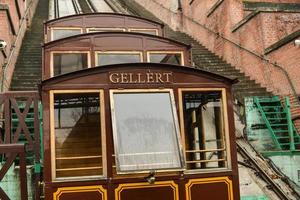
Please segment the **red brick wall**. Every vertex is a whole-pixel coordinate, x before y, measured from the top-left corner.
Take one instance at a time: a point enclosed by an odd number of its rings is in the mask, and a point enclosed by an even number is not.
[[[28,0],[24,1],[22,0],[18,0],[21,16],[21,18],[19,19],[15,2],[15,0],[0,0],[0,5],[7,5],[12,21],[13,25],[15,29],[16,35],[13,35],[8,19],[5,9],[0,11],[0,39],[7,41],[7,46],[5,50],[7,57],[8,58],[4,58],[0,52],[0,87],[3,88],[3,91],[6,91],[9,87],[15,65],[25,32],[26,32],[27,27],[31,20],[33,16],[38,0]],[[2,71],[3,67],[3,64],[9,62],[9,63],[6,67],[5,72]],[[3,73],[5,74],[3,78]],[[3,87],[2,85],[3,82]]]
[[[241,70],[271,91],[276,94],[283,95],[291,94],[292,90],[287,77],[284,72],[286,71],[298,94],[300,94],[300,64],[299,60],[300,56],[300,48],[294,46],[294,40],[267,55],[263,55],[265,49],[287,35],[300,29],[300,13],[276,12],[261,12],[246,23],[234,32],[232,32],[232,28],[246,16],[251,12],[244,11],[242,1],[238,0],[224,0],[222,4],[207,18],[207,13],[218,0],[212,0],[200,1],[196,0],[190,5],[190,0],[181,0],[182,4],[182,13],[171,8],[176,4],[178,0],[166,0],[162,1],[156,0],[134,0],[173,28],[184,32],[190,35],[215,53],[222,57],[237,68]],[[299,3],[299,0],[261,0],[261,2],[290,3]],[[266,61],[240,48],[239,45],[259,56],[262,56],[271,62],[279,64],[282,69],[273,65]],[[208,30],[216,32],[222,35],[224,38],[220,37]],[[227,38],[238,45],[236,45],[226,40]]]

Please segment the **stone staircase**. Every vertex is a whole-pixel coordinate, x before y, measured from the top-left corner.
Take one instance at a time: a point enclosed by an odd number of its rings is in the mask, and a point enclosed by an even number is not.
[[[233,89],[235,98],[242,102],[243,97],[250,96],[267,96],[272,94],[259,84],[252,80],[242,72],[238,69],[224,61],[220,57],[213,53],[198,42],[186,34],[178,31],[174,31],[168,27],[165,28],[166,37],[192,45],[192,57],[195,67],[233,79],[238,79],[240,83],[234,84]]]
[[[48,7],[49,3],[48,0],[39,0],[33,20],[31,26],[27,31],[23,40],[22,46],[18,57],[13,76],[10,88],[10,90],[18,91],[25,90],[37,90],[39,84],[41,80],[42,68],[42,50],[41,45],[43,42],[43,23],[48,17]]]
[[[182,32],[172,30],[172,29],[165,24],[165,36],[172,39],[188,44],[192,44],[192,57],[195,67],[233,79],[237,78],[240,82],[233,86],[234,97],[242,103],[243,103],[243,98],[247,96],[268,96],[273,94],[267,91],[264,87],[257,83],[238,69],[223,60],[218,56],[206,48],[197,41],[188,35]],[[132,0],[119,0],[119,2],[131,14],[146,18],[163,23],[162,21],[157,18],[152,14],[136,3]]]

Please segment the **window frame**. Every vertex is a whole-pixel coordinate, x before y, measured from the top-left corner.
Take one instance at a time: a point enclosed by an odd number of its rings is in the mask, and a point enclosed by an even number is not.
[[[54,77],[54,54],[59,54],[57,53],[66,54],[80,54],[84,53],[87,54],[87,68],[91,68],[91,52],[89,51],[79,51],[81,50],[75,51],[68,51],[61,50],[57,51],[51,51],[50,54],[50,77]],[[84,67],[83,69],[85,69]]]
[[[100,66],[100,67],[102,66],[98,64],[99,59],[98,58],[98,54],[135,54],[133,55],[139,54],[140,58],[140,62],[142,63],[144,61],[143,56],[143,51],[125,51],[127,50],[123,51],[112,51],[108,50],[110,51],[95,51],[95,66]]]
[[[181,58],[180,62],[181,60],[181,62],[180,66],[184,66],[185,65],[184,58],[184,52],[182,51],[147,51],[147,62],[151,62],[150,59],[150,54],[180,54]]]
[[[54,30],[80,30],[80,34],[84,33],[83,32],[83,28],[79,27],[51,27],[50,30],[50,41],[54,41],[53,37],[54,37],[53,29]],[[61,39],[65,38],[64,36],[63,38],[59,38]],[[60,39],[55,39],[58,40]]]
[[[86,27],[86,32],[88,33],[103,32],[108,32],[115,31],[126,32],[126,29],[125,28],[109,27],[88,27],[87,29]],[[101,31],[89,31],[92,29],[97,29]]]
[[[176,103],[173,89],[124,89],[126,90],[120,89],[110,89],[109,91],[110,103],[111,121],[112,129],[113,141],[118,141],[118,138],[116,133],[117,129],[116,124],[116,119],[114,101],[113,95],[117,93],[168,93],[170,96],[172,111],[172,112],[176,134],[175,136],[177,140],[179,154],[179,158],[181,166],[181,168],[173,169],[158,169],[154,171],[157,172],[173,172],[184,171],[186,170],[186,166],[183,142],[180,132],[180,122],[179,117],[177,111]],[[136,170],[124,171],[120,171],[119,167],[118,158],[118,145],[113,142],[114,157],[115,161],[116,175],[137,174],[148,173],[155,170]]]
[[[224,151],[226,154],[225,162],[227,162],[227,167],[208,169],[187,169],[183,172],[187,174],[200,173],[209,173],[213,171],[232,171],[231,152],[230,138],[229,123],[228,118],[227,101],[226,88],[178,88],[178,95],[180,126],[181,136],[183,144],[184,153],[185,161],[186,163],[186,147],[185,134],[186,136],[185,129],[185,125],[183,107],[183,93],[186,92],[210,92],[208,91],[217,92],[221,92],[222,100],[223,117],[224,121],[224,128],[225,132],[223,136],[225,141],[224,140],[225,149]]]
[[[158,36],[159,34],[159,33],[158,29],[152,28],[128,28],[128,32],[136,33],[140,33],[138,32],[134,32],[137,31],[155,31],[155,35]],[[148,33],[143,33],[146,34]],[[153,34],[148,34],[151,35]]]
[[[89,89],[85,90],[50,90],[49,93],[49,97],[50,123],[50,138],[51,160],[51,175],[52,181],[56,182],[60,182],[74,180],[94,180],[103,179],[108,176],[107,175],[107,157],[106,138],[105,115],[105,109],[104,90],[102,89]],[[101,131],[100,135],[101,139],[102,159],[102,170],[103,174],[101,175],[82,176],[70,177],[56,177],[56,163],[55,140],[55,126],[54,99],[54,95],[57,94],[75,94],[82,93],[82,94],[87,93],[97,93],[99,94],[100,102],[99,101],[100,107],[100,127]]]

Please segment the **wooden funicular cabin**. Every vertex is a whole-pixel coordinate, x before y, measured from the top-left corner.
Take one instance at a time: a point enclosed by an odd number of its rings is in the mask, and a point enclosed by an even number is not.
[[[44,62],[41,92],[43,105],[44,133],[44,166],[45,200],[85,199],[92,200],[105,199],[128,200],[146,199],[167,200],[224,199],[228,200],[239,199],[238,178],[231,87],[235,81],[191,67],[189,46],[176,41],[161,37],[163,32],[162,26],[148,20],[125,15],[113,14],[94,14],[67,17],[48,22],[45,25],[47,43],[43,47]],[[88,28],[121,28],[125,30],[131,29],[134,23],[134,29],[155,29],[158,35],[116,31],[85,33]],[[76,26],[81,28],[81,34],[50,41],[53,36],[53,30],[57,30],[56,24],[67,29]],[[108,20],[96,20],[104,18]]]

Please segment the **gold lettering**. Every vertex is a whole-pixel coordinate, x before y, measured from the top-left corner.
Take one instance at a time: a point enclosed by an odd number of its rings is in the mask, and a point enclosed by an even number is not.
[[[127,73],[120,73],[121,77],[121,83],[128,83],[128,77]]]
[[[111,73],[109,76],[109,81],[112,83],[117,83],[126,84],[126,83],[130,84],[134,84],[139,83],[137,84],[146,83],[170,83],[172,80],[172,76],[173,76],[172,72],[150,72],[150,69],[148,72],[144,73]]]
[[[147,79],[147,83],[153,83],[154,81],[153,73],[149,72],[147,74],[146,72]]]
[[[172,76],[172,72],[167,72],[169,73],[164,73],[162,74],[166,76],[166,81],[164,82],[169,83],[170,81],[170,76]]]
[[[141,83],[145,83],[145,79],[142,79],[142,74],[141,73],[137,73],[138,81],[136,82]]]
[[[165,80],[161,79],[162,78],[162,74],[158,73],[155,73],[155,82],[158,83],[164,83],[164,81]]]
[[[137,83],[137,80],[135,79],[133,79],[133,73],[129,73],[129,83]]]
[[[118,83],[119,81],[119,74],[117,73],[113,73],[111,74],[110,74],[109,78],[110,82],[114,83]]]

